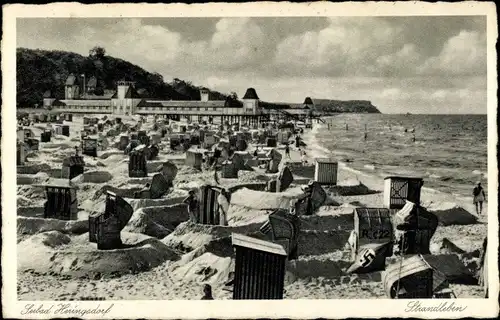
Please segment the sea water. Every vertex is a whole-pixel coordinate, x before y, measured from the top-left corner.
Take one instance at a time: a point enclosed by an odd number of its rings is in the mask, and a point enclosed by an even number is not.
[[[367,114],[343,114],[324,119],[326,123],[319,123],[313,130],[315,147],[324,154],[346,162],[348,166],[382,176],[393,174],[419,176],[424,178],[426,187],[460,195],[471,196],[474,185],[479,180],[487,191],[487,115],[425,115]]]

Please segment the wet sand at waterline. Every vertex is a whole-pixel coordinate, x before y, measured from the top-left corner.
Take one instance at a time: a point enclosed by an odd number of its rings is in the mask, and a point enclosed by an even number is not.
[[[213,171],[201,172],[183,165],[184,153],[169,151],[167,140],[162,143],[159,157],[150,164],[151,169],[170,158],[179,168],[172,193],[160,200],[129,200],[135,212],[120,236],[130,248],[98,252],[95,245],[88,242],[88,215],[93,211],[104,210],[105,190],[110,186],[122,193],[140,189],[152,178],[151,170],[148,178],[128,178],[128,157],[114,148],[98,152],[98,158],[85,156],[86,168],[90,172],[101,172],[80,185],[77,192],[80,211],[77,221],[68,222],[40,219],[40,208],[45,200],[44,190],[31,184],[43,182],[61,168],[62,159],[73,153],[75,145],[79,144],[79,132],[84,124],[82,118],[76,116],[71,124],[71,137],[55,136],[50,143],[40,143],[40,151],[29,157],[29,162],[41,164],[38,172],[22,175],[30,184],[18,184],[18,219],[17,223],[18,237],[18,300],[78,300],[85,299],[132,300],[199,299],[202,295],[203,283],[212,284],[214,299],[231,299],[232,294],[223,288],[234,266],[230,238],[231,232],[246,233],[256,232],[267,219],[266,212],[243,207],[231,208],[228,227],[199,225],[189,223],[187,211],[176,206],[189,190],[205,183],[214,184]],[[325,187],[331,201],[312,216],[302,217],[302,228],[299,240],[299,260],[287,263],[284,299],[338,299],[385,298],[380,272],[358,275],[344,273],[350,265],[350,254],[346,244],[353,225],[353,207],[383,207],[383,178],[352,169],[348,163],[339,163],[338,184],[354,191],[344,196]],[[443,222],[438,228],[431,242],[431,254],[445,253],[442,244],[445,237],[469,254],[466,266],[475,272],[482,242],[487,233],[487,202],[482,216],[476,220],[472,200],[424,187],[421,198],[423,206],[442,213]],[[222,185],[265,183],[272,176],[257,171],[239,173],[240,179],[219,179]],[[450,284],[451,288],[459,298],[483,297],[483,289],[478,285]],[[304,138],[309,166],[314,164],[313,158],[324,156],[314,145],[314,132],[306,131]],[[292,161],[300,162],[299,152],[292,147]],[[37,124],[33,130],[38,138],[42,130],[44,124]],[[307,181],[309,177],[296,176],[296,182]],[[246,201],[250,205],[260,200],[249,197]],[[147,122],[141,130],[146,130],[153,123]]]

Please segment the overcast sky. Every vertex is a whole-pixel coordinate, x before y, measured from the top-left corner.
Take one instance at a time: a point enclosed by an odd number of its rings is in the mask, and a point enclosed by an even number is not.
[[[420,17],[246,18],[208,18],[94,19],[87,18],[17,19],[17,47],[65,50],[86,55],[95,44],[105,47],[108,55],[130,61],[151,72],[159,72],[168,81],[175,77],[228,93],[234,90],[241,98],[248,87],[254,87],[262,100],[302,103],[306,96],[346,100],[353,99],[371,100],[383,113],[486,113],[486,17],[452,17],[429,16]]]

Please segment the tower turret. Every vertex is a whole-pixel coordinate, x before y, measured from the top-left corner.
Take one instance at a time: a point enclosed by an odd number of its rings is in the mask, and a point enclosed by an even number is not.
[[[210,101],[209,100],[209,96],[210,92],[209,90],[205,88],[201,88],[200,91],[200,100],[204,102]]]
[[[78,76],[73,75],[75,74],[70,74],[67,79],[65,85],[65,99],[68,100],[79,99],[80,97],[80,84]]]
[[[254,88],[248,88],[245,94],[242,99],[243,101],[245,112],[256,114],[258,111],[259,102],[259,98]]]

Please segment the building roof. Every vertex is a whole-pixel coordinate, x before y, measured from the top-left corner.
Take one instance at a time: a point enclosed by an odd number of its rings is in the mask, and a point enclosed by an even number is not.
[[[125,98],[132,99],[140,99],[141,97],[138,93],[136,89],[131,85],[129,85],[128,89],[125,95]],[[117,93],[116,91],[112,97],[113,98],[117,99]]]
[[[303,109],[303,108],[301,109],[287,109],[283,110],[285,113],[293,115],[296,115],[303,114],[301,115],[308,114],[309,110],[307,109]]]
[[[286,252],[282,245],[275,243],[258,239],[256,238],[246,236],[241,234],[233,233],[232,236],[232,242],[233,246],[236,246],[248,248],[255,250],[283,256],[287,256]]]
[[[231,99],[229,96],[225,101],[225,107],[236,108],[241,108],[243,107],[243,103],[239,100],[235,99]]]
[[[313,103],[312,99],[310,97],[306,97],[304,103],[302,104],[308,105],[312,105]]]
[[[223,100],[217,101],[199,101],[191,100],[187,101],[165,100],[145,100],[141,106],[160,107],[185,107],[189,108],[202,107],[224,107],[227,102]]]
[[[70,74],[67,79],[65,84],[66,86],[77,85],[79,84],[79,80],[78,77],[73,74]]]
[[[259,101],[259,106],[260,106],[265,109],[283,110],[298,109],[304,109],[304,104],[291,103],[277,102],[271,102]]]
[[[257,94],[255,89],[253,88],[248,88],[245,94],[242,99],[255,99],[259,100],[259,98]]]
[[[289,109],[290,107],[290,105],[289,104],[279,103],[274,103],[262,101],[260,101],[259,104],[260,107],[266,109],[275,109],[273,110]]]
[[[58,100],[54,101],[53,105],[56,106],[65,106],[69,105],[86,106],[110,106],[111,104],[111,100],[107,99],[107,100],[103,99],[101,100]]]

